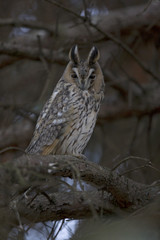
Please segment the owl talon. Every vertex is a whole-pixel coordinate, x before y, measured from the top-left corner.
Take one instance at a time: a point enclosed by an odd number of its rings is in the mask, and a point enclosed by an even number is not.
[[[54,170],[57,170],[58,166],[58,164],[56,163],[49,163],[48,167],[49,166],[48,172],[49,174],[53,173]]]

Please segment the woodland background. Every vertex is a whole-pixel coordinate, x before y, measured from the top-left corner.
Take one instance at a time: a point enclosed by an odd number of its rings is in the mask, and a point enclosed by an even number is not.
[[[149,206],[134,209],[139,213],[117,206],[116,210],[109,207],[107,212],[99,211],[90,204],[91,210],[77,208],[77,215],[70,212],[64,214],[59,210],[59,218],[52,216],[46,218],[41,216],[35,221],[34,217],[21,216],[25,205],[19,211],[16,207],[12,207],[15,216],[13,222],[6,211],[10,211],[11,197],[13,199],[27,190],[29,186],[42,185],[42,180],[35,182],[35,177],[27,177],[26,170],[24,176],[31,182],[19,187],[16,177],[9,179],[7,173],[12,167],[12,163],[16,169],[15,160],[23,154],[31,139],[37,118],[44,104],[51,94],[55,85],[61,76],[68,61],[68,52],[73,45],[78,44],[80,55],[85,57],[93,45],[97,46],[101,53],[100,64],[104,73],[105,85],[105,97],[99,115],[94,133],[84,153],[89,160],[106,168],[114,170],[116,174],[122,175],[140,184],[159,186],[160,170],[160,66],[160,1],[156,0],[72,0],[62,1],[46,0],[6,0],[0,2],[0,149],[1,170],[7,162],[11,164],[7,170],[0,172],[0,204],[1,218],[0,239],[84,239],[160,239],[160,200],[156,196]],[[49,177],[54,186],[43,182],[43,194],[47,197],[50,192],[61,192],[63,197],[63,192],[69,192],[67,184],[77,189],[81,189],[81,182],[77,183],[73,175],[66,179],[67,173]],[[95,186],[91,187],[82,181],[88,191],[93,190]],[[23,167],[18,163],[20,167],[20,172]],[[37,190],[42,194],[42,189]],[[32,195],[35,190],[31,189]],[[93,198],[93,202],[97,200]]]

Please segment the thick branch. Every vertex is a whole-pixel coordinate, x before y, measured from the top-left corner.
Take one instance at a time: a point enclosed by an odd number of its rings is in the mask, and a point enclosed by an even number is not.
[[[69,218],[79,219],[81,218],[95,216],[100,213],[103,208],[103,214],[105,215],[117,212],[116,211],[116,207],[112,204],[111,196],[105,193],[102,198],[98,191],[90,192],[89,193],[84,192],[72,191],[70,192],[51,193],[44,195],[40,193],[35,198],[33,194],[31,195],[27,195],[27,199],[24,195],[17,203],[17,207],[18,211],[22,217],[24,217],[28,220],[36,222],[43,221],[62,220],[60,219]]]
[[[41,23],[33,21],[29,21],[16,19],[9,18],[7,19],[0,19],[0,28],[1,26],[5,26],[22,27],[26,27],[32,29],[37,29],[42,30],[42,29],[52,34],[55,34],[53,26],[44,24],[45,23]]]
[[[46,175],[55,176],[68,177],[73,178],[75,175],[79,181],[83,180],[91,184],[93,184],[101,190],[105,190],[113,196],[116,200],[118,206],[128,208],[138,208],[144,205],[156,196],[157,192],[157,188],[149,188],[148,186],[134,182],[134,181],[125,177],[121,177],[117,174],[98,165],[89,161],[73,157],[74,156],[51,156],[27,155],[22,155],[18,160],[12,161],[11,165],[7,163],[4,166],[7,171],[3,171],[3,175],[1,175],[1,178],[5,179],[8,174],[7,179],[11,177],[14,179],[18,179],[18,176],[15,176],[16,172],[15,169],[19,170],[21,176],[32,177],[38,173],[43,175],[42,176]],[[11,171],[9,173],[8,169]]]
[[[0,53],[2,54],[6,54],[17,57],[27,58],[33,60],[41,60],[41,58],[40,49],[35,47],[24,47],[20,45],[18,45],[7,43],[0,42]],[[61,64],[65,64],[68,59],[64,54],[57,51],[53,51],[49,49],[43,48],[43,58],[44,58],[49,62],[55,62]]]
[[[125,177],[121,177],[117,174],[96,164],[86,160],[73,157],[74,156],[56,156],[24,155],[13,161],[6,163],[0,165],[0,193],[2,193],[0,202],[1,214],[0,221],[2,221],[6,212],[10,219],[10,222],[17,222],[18,213],[22,219],[23,218],[36,222],[40,221],[57,220],[65,218],[82,218],[100,214],[116,213],[117,208],[133,211],[144,206],[157,196],[160,190],[160,186],[145,186],[147,185],[137,183]],[[57,191],[57,183],[56,185],[57,176],[77,179],[83,191],[77,191],[75,186],[70,186],[66,192],[64,190],[60,193],[60,184]],[[85,191],[83,189],[83,183],[80,181],[83,180],[97,188],[97,190]],[[13,197],[11,201],[9,195]],[[6,186],[7,182],[8,189]]]

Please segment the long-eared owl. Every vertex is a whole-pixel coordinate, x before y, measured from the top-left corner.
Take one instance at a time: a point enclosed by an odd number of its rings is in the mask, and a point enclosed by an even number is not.
[[[104,93],[104,81],[102,72],[100,67],[98,61],[100,55],[98,50],[96,47],[92,47],[86,60],[81,60],[78,51],[78,47],[75,46],[70,49],[69,56],[70,60],[62,76],[58,82],[50,98],[45,104],[37,122],[33,137],[26,151],[27,153],[32,154],[36,153],[44,155],[53,154],[63,155],[63,154],[79,156],[81,155],[91,136],[96,122],[97,116]]]

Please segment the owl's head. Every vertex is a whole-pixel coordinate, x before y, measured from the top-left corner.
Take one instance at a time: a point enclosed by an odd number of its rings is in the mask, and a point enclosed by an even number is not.
[[[82,90],[91,90],[93,87],[97,93],[98,92],[103,81],[103,75],[100,67],[97,61],[99,60],[100,54],[98,50],[95,46],[91,48],[91,49],[86,60],[81,60],[79,54],[78,50],[78,46],[77,45],[72,47],[69,53],[69,57],[70,61],[66,68],[66,69],[64,73],[65,77],[66,80],[66,77],[69,82],[78,85],[76,86]]]

